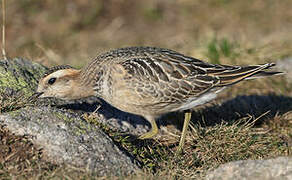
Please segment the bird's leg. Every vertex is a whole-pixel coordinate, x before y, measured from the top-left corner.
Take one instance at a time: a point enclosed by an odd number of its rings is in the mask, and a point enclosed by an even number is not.
[[[146,118],[150,121],[151,125],[151,129],[150,131],[139,136],[138,139],[147,139],[151,138],[157,134],[158,132],[158,128],[156,123],[155,118],[150,117]]]
[[[185,141],[185,139],[189,123],[191,119],[191,111],[189,110],[185,112],[185,117],[184,121],[183,128],[179,144],[177,152],[179,153],[182,152]]]

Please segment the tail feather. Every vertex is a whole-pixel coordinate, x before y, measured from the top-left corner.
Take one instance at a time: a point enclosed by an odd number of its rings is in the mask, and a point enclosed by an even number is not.
[[[220,81],[220,83],[216,86],[224,86],[231,85],[243,80],[247,79],[251,79],[269,76],[274,75],[280,74],[283,72],[264,71],[266,70],[276,65],[274,64],[276,63],[267,63],[269,64],[251,66],[241,67],[234,70],[223,72],[217,75],[219,77]]]
[[[260,71],[256,73],[250,77],[246,78],[246,80],[248,80],[253,79],[266,77],[276,75],[280,75],[285,74],[284,72],[272,71],[271,72],[267,71]]]

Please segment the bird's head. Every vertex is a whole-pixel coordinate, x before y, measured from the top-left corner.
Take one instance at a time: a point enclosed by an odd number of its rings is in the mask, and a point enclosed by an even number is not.
[[[57,66],[48,70],[42,78],[40,79],[36,93],[38,97],[42,98],[47,97],[54,97],[65,100],[79,99],[85,97],[90,96],[90,91],[88,88],[85,94],[84,89],[81,85],[80,80],[80,70],[77,70],[69,66]]]

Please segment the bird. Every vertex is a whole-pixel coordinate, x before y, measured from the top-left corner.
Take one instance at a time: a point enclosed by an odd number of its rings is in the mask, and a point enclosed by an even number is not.
[[[139,136],[138,139],[149,139],[154,137],[159,131],[156,123],[156,119],[169,112],[184,111],[185,115],[184,123],[177,151],[181,152],[184,146],[186,134],[191,116],[191,109],[199,105],[202,105],[216,98],[217,94],[225,88],[244,80],[264,77],[283,73],[282,72],[268,71],[276,63],[269,63],[258,65],[235,66],[231,65],[211,64],[203,61],[177,52],[169,49],[154,47],[127,47],[108,51],[99,55],[81,69],[76,69],[68,65],[61,65],[50,68],[39,81],[36,93],[39,98],[53,97],[65,100],[71,100],[94,96],[98,97],[120,110],[126,112],[138,115],[144,117],[151,125],[151,130]]]

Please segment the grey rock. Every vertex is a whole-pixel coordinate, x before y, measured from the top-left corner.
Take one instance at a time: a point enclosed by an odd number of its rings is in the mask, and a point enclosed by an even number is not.
[[[277,157],[279,158],[264,160],[246,160],[231,162],[220,166],[216,169],[207,173],[206,179],[211,180],[231,180],[242,179],[251,180],[255,179],[268,180],[288,180],[292,179],[292,157]]]
[[[22,109],[0,115],[0,123],[6,125],[8,129],[17,135],[28,135],[34,144],[43,148],[44,154],[48,161],[59,164],[65,164],[79,168],[85,168],[90,172],[94,173],[100,176],[109,175],[123,175],[131,173],[138,169],[137,165],[133,161],[133,160],[120,150],[107,135],[98,128],[98,127],[88,123],[86,121],[75,114],[59,109],[47,107],[27,107]]]

